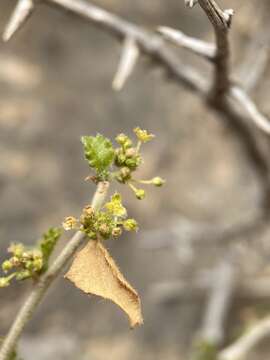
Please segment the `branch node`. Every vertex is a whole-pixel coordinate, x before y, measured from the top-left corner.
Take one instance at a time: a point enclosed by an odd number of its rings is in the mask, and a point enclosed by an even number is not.
[[[11,16],[10,20],[5,29],[2,37],[5,42],[9,41],[14,34],[19,30],[28,18],[32,12],[34,7],[34,3],[33,0],[19,0],[12,15]]]
[[[233,9],[225,9],[223,12],[225,21],[227,22],[228,28],[230,28],[232,23],[232,20],[233,16],[235,13]]]

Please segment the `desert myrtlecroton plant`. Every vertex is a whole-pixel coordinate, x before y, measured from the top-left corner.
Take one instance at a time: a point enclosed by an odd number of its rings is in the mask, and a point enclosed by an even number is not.
[[[111,183],[115,181],[128,186],[139,200],[145,199],[146,192],[140,185],[149,184],[159,187],[165,183],[161,177],[155,177],[150,180],[140,180],[135,177],[136,171],[144,161],[141,152],[142,144],[146,143],[154,138],[153,134],[139,128],[134,128],[136,138],[135,142],[125,134],[119,134],[116,138],[117,147],[114,147],[111,141],[100,134],[82,137],[85,157],[94,174],[85,178],[96,184],[97,188],[91,204],[85,205],[79,217],[69,216],[63,221],[62,227],[65,231],[76,230],[75,234],[54,261],[50,265],[49,260],[62,233],[61,228],[50,228],[42,237],[35,246],[28,248],[21,243],[11,244],[8,250],[10,257],[1,264],[4,276],[0,278],[0,287],[4,288],[8,286],[12,280],[22,281],[30,278],[33,283],[33,290],[18,314],[7,336],[2,339],[2,344],[0,348],[0,360],[10,360],[16,358],[16,345],[24,328],[52,282],[73,256],[80,246],[85,245],[76,255],[66,277],[87,294],[93,294],[111,300],[124,310],[129,318],[131,327],[142,324],[143,320],[141,310],[140,298],[131,285],[127,282],[103,244],[104,240],[119,238],[123,231],[138,231],[138,225],[135,219],[128,217],[127,211],[122,202],[122,198],[119,192],[115,192],[107,202],[105,200]]]
[[[246,54],[238,71],[238,80],[234,79],[235,70],[231,60],[231,48],[230,35],[234,20],[234,11],[230,9],[223,9],[219,0],[179,0],[179,3],[184,2],[191,10],[196,6],[208,19],[212,26],[216,41],[210,43],[185,34],[179,29],[173,29],[167,26],[158,26],[157,31],[153,31],[104,9],[88,0],[18,0],[12,16],[5,29],[3,36],[4,41],[8,41],[35,11],[42,4],[68,11],[108,33],[122,43],[122,51],[118,69],[113,82],[114,89],[120,90],[135,68],[139,57],[143,54],[156,65],[160,66],[170,79],[192,91],[204,101],[208,110],[213,112],[223,120],[230,129],[233,136],[238,139],[254,172],[259,180],[260,188],[258,199],[259,215],[252,220],[248,217],[245,222],[224,228],[217,226],[217,236],[213,236],[211,243],[216,243],[221,240],[228,239],[228,249],[231,254],[234,244],[238,245],[243,237],[255,242],[262,233],[267,234],[269,227],[270,205],[269,207],[270,190],[269,181],[270,177],[269,146],[270,121],[259,109],[249,94],[261,80],[269,60],[269,24],[268,17],[265,25],[260,25],[261,31],[254,31],[252,26],[258,20],[260,7],[264,14],[269,14],[269,0],[253,2],[254,13],[247,27],[251,40]],[[249,332],[228,347],[219,351],[225,334],[224,323],[232,300],[242,292],[241,285],[242,276],[238,276],[238,271],[226,258],[226,264],[219,264],[214,288],[208,302],[202,327],[201,341],[196,349],[200,356],[195,355],[195,359],[211,359],[216,357],[220,360],[237,360],[244,357],[264,336],[269,335],[270,317],[262,321]],[[174,45],[183,48],[211,64],[214,77],[208,77],[203,70],[184,61],[174,49]],[[82,235],[76,235],[66,252],[43,276],[44,283],[62,269],[67,255],[75,252]],[[107,182],[99,182],[97,192],[91,207],[98,210],[103,200],[103,196],[107,191]],[[144,192],[137,188],[135,182],[125,179],[127,170],[123,170],[119,178],[131,187],[139,198],[144,197]],[[70,217],[65,223],[66,228],[88,226],[80,219]],[[39,301],[39,292],[33,294],[24,308],[29,309]],[[0,355],[0,360],[7,360],[2,356],[7,343],[11,343],[16,334],[15,329],[6,339]],[[82,215],[89,212],[88,206]],[[127,178],[132,172],[129,167]],[[119,200],[118,194],[112,201]],[[76,284],[77,279],[70,274]],[[248,6],[252,2],[244,1]],[[202,231],[207,238],[207,231]],[[206,285],[206,292],[210,290]],[[124,219],[120,219],[123,225]],[[43,270],[36,268],[38,272]]]

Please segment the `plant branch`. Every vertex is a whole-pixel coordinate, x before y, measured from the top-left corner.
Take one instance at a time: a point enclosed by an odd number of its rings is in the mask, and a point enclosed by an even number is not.
[[[84,0],[42,0],[49,5],[53,5],[72,12],[106,31],[122,41],[128,38],[132,38],[142,52],[150,57],[154,62],[158,63],[167,71],[169,76],[183,84],[190,89],[200,94],[206,100],[208,100],[209,91],[211,88],[211,84],[208,79],[201,74],[197,69],[189,65],[183,63],[179,58],[166,44],[160,35],[151,33],[140,26],[138,26]],[[216,77],[228,77],[228,61],[229,49],[227,42],[227,32],[225,23],[216,30],[219,39],[218,43],[217,56]],[[227,95],[236,102],[244,112],[244,116],[248,115],[251,120],[256,124],[256,119],[253,118],[254,113],[245,111],[247,106],[245,102],[240,102],[233,92]],[[237,112],[234,104],[228,104],[220,111],[227,116],[231,116],[231,112]],[[226,12],[222,12],[214,7],[214,11],[218,14],[222,13],[221,22],[227,21],[227,29],[230,17]],[[222,83],[221,89],[229,80],[225,80],[217,83],[218,88]],[[202,6],[206,4],[210,0],[200,0]],[[206,7],[208,16],[210,16],[211,7]],[[218,69],[223,68],[222,72],[218,76]],[[215,22],[220,15],[214,16]],[[268,118],[264,120],[268,123]],[[222,37],[224,43],[222,46]]]
[[[50,286],[73,256],[77,250],[87,238],[84,232],[77,231],[60,254],[52,264],[44,275],[34,284],[34,288],[16,317],[7,335],[4,340],[0,349],[0,360],[8,360],[10,355],[14,349],[20,337],[23,330],[31,318],[34,312]],[[103,203],[107,194],[109,186],[109,182],[100,182],[97,187],[97,189],[92,200],[92,206],[95,210],[99,210]]]
[[[224,339],[225,326],[224,325],[235,291],[236,279],[236,273],[234,268],[230,262],[223,261],[212,271],[214,272],[209,297],[200,335],[200,340],[201,340],[212,345],[219,346]]]
[[[191,51],[195,54],[205,58],[210,61],[214,61],[216,52],[216,48],[214,44],[209,43],[199,39],[188,36],[182,32],[165,26],[160,26],[162,27],[158,27],[158,32],[163,35],[165,39],[176,45],[184,48]]]
[[[219,353],[218,360],[237,360],[244,359],[251,350],[261,341],[266,337],[270,335],[270,315],[252,327],[250,330],[234,343],[230,346]]]
[[[215,70],[215,79],[213,89],[215,98],[225,94],[229,89],[230,85],[229,74],[229,61],[230,53],[228,36],[228,32],[230,25],[231,19],[233,12],[229,12],[232,10],[222,11],[214,0],[198,0],[199,4],[206,14],[213,26],[215,32],[216,40]]]

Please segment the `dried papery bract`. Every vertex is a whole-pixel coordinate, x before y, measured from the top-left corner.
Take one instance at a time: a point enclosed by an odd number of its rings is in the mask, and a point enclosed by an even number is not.
[[[100,296],[104,298],[112,301],[125,311],[129,318],[131,327],[143,324],[143,319],[141,309],[141,301],[135,289],[129,284],[120,271],[115,262],[101,242],[98,240],[93,240],[88,243],[76,256],[71,267],[66,275],[66,278],[73,282],[76,286],[87,294]]]

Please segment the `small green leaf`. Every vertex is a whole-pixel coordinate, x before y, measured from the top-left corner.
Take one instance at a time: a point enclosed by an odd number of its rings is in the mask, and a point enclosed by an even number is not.
[[[43,267],[42,271],[46,271],[46,270],[48,266],[49,259],[59,239],[62,234],[62,230],[59,228],[51,228],[45,233],[44,233],[41,241],[39,245],[40,249],[42,253]]]
[[[81,140],[84,146],[85,157],[88,162],[90,167],[94,169],[97,173],[97,175],[102,177],[107,176],[108,168],[113,163],[115,153],[112,144],[110,140],[99,134],[95,137],[89,136],[83,136]]]

